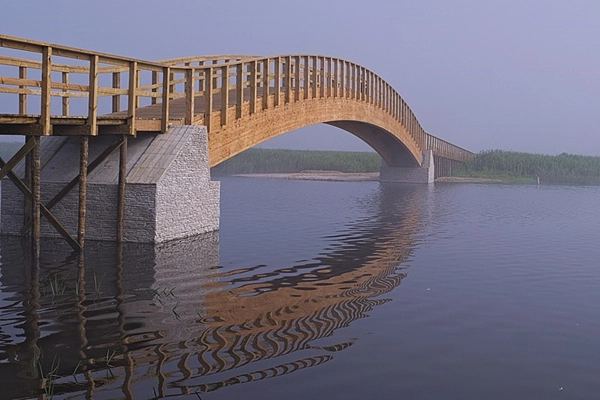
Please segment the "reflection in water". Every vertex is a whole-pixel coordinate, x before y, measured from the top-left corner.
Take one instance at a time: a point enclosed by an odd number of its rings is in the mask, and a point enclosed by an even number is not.
[[[78,257],[71,254],[67,245],[58,241],[45,241],[38,264],[24,256],[29,253],[19,240],[4,237],[1,242],[0,383],[12,399],[50,392],[91,397],[163,397],[213,391],[225,386],[276,377],[332,361],[336,353],[354,345],[353,337],[339,343],[320,345],[314,341],[331,336],[334,331],[366,316],[373,307],[389,300],[381,296],[398,286],[405,275],[398,268],[409,256],[419,238],[428,196],[427,186],[381,186],[377,197],[363,201],[360,206],[368,217],[350,223],[322,239],[327,248],[311,261],[276,269],[263,265],[230,270],[219,267],[218,233],[157,246],[129,244],[117,249],[117,244],[88,242],[85,254]]]

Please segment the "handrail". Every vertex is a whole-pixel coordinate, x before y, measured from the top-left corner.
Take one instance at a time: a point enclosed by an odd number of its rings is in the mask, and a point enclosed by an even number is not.
[[[118,113],[125,114],[130,134],[136,134],[136,112],[143,105],[161,104],[160,130],[166,133],[171,115],[171,102],[185,98],[185,124],[191,124],[202,121],[209,131],[225,126],[234,120],[280,105],[315,99],[328,98],[345,99],[363,102],[382,110],[404,126],[417,147],[422,151],[432,149],[435,155],[461,161],[468,159],[472,153],[425,132],[409,106],[393,87],[372,71],[356,63],[333,57],[307,54],[264,57],[234,55],[187,57],[152,62],[7,36],[0,34],[0,47],[41,55],[41,61],[0,55],[0,93],[18,96],[18,115],[28,115],[28,100],[31,95],[39,96],[39,124],[42,135],[52,135],[51,112],[57,108],[52,105],[52,98],[61,98],[61,116],[71,116],[70,98],[87,98],[87,113],[80,110],[77,116],[85,118],[89,135],[98,134],[98,115]],[[195,114],[195,103],[204,99],[204,114]],[[100,104],[100,97],[112,97],[110,105]],[[13,68],[13,76],[6,75],[2,71]],[[58,56],[61,62],[54,62]]]

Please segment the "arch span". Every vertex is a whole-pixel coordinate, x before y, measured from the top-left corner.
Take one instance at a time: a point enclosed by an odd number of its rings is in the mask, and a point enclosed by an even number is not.
[[[360,138],[381,155],[388,165],[397,167],[406,166],[414,167],[419,165],[421,160],[421,151],[418,144],[401,124],[380,108],[369,105],[341,99],[318,100],[287,104],[279,108],[272,108],[250,117],[232,126],[224,126],[209,132],[209,151],[211,167],[216,165],[241,152],[258,144],[288,132],[304,127],[320,123],[325,123],[342,129]]]

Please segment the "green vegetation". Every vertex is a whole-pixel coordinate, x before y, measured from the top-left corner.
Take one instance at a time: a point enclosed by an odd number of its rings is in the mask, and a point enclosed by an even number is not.
[[[21,148],[23,144],[20,142],[0,142],[0,157],[6,162]]]
[[[453,171],[455,176],[462,176],[498,179],[521,182],[525,180],[536,181],[539,176],[540,182],[549,183],[594,184],[600,184],[600,157],[572,155],[565,153],[556,156],[506,151],[492,150],[476,154],[469,162]]]
[[[311,170],[331,170],[343,172],[379,172],[381,158],[377,153],[363,152],[331,151],[290,150],[282,149],[266,149],[252,148],[231,158],[212,169],[214,175],[258,173],[290,173]]]

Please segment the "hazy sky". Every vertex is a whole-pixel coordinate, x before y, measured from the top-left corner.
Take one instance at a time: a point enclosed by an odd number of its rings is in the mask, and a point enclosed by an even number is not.
[[[499,149],[554,154],[565,152],[579,154],[600,155],[600,0],[552,0],[386,0],[297,0],[194,0],[111,0],[93,1],[79,0],[41,1],[20,0],[3,2],[0,14],[0,33],[149,60],[195,55],[232,54],[270,55],[304,53],[336,56],[361,64],[382,76],[403,96],[426,131],[473,151]],[[278,147],[343,149],[364,149],[363,143],[346,132],[320,125],[275,139],[268,145]]]

